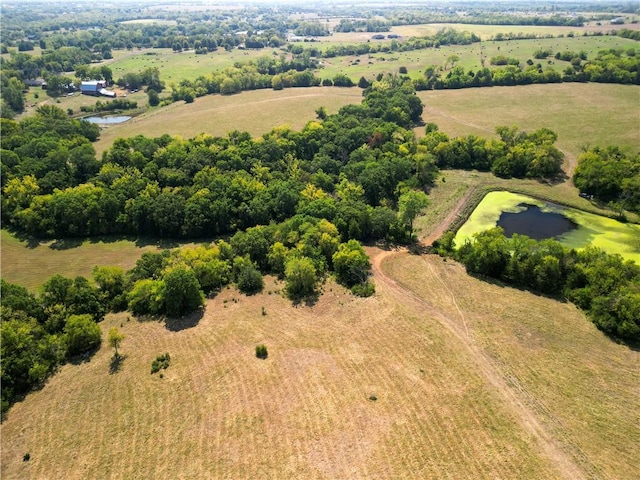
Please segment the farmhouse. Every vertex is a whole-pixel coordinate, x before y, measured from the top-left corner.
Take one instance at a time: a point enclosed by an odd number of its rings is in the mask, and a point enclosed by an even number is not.
[[[107,82],[104,80],[92,80],[88,81],[83,81],[81,84],[81,93],[86,95],[99,96],[101,95],[109,97],[114,98],[116,97],[116,93],[112,91],[106,90],[106,86]]]

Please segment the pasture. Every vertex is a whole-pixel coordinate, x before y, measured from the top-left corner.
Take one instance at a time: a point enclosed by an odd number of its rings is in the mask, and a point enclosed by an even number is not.
[[[391,32],[406,37],[411,37],[430,36],[434,35],[440,30],[444,28],[452,28],[459,31],[467,31],[475,34],[483,40],[487,40],[493,38],[500,33],[504,35],[515,33],[521,33],[526,35],[551,36],[556,37],[560,35],[566,36],[572,34],[575,36],[582,36],[585,32],[590,34],[594,32],[608,32],[622,28],[632,29],[636,29],[640,28],[640,24],[611,25],[609,22],[599,22],[602,24],[597,26],[597,22],[591,22],[582,27],[558,26],[511,25],[493,25],[471,24],[449,23],[440,23],[394,26],[391,28]],[[630,21],[638,18],[631,16],[627,19]]]
[[[425,67],[434,66],[451,68],[450,57],[456,56],[460,59],[455,63],[467,70],[479,70],[482,66],[482,59],[489,68],[491,58],[501,55],[518,58],[523,66],[526,66],[526,61],[532,59],[535,64],[541,63],[544,68],[548,67],[560,71],[564,70],[570,63],[553,58],[556,52],[572,51],[577,52],[583,51],[587,53],[587,59],[594,58],[600,50],[612,48],[619,49],[637,48],[637,42],[616,36],[573,37],[529,39],[525,40],[487,41],[466,45],[454,45],[403,52],[390,52],[322,59],[323,67],[315,73],[324,78],[331,78],[339,73],[344,73],[357,82],[361,76],[371,79],[379,73],[396,73],[401,66],[406,67],[410,77],[417,78],[424,74]],[[536,50],[548,50],[554,52],[547,60],[536,60],[533,55]]]
[[[135,261],[146,251],[156,251],[178,245],[169,241],[157,242],[146,240],[106,239],[42,241],[24,241],[5,229],[0,230],[2,248],[0,249],[3,280],[21,285],[35,292],[47,279],[56,274],[72,278],[79,275],[90,278],[93,266],[119,266],[126,270],[135,266]]]
[[[362,99],[362,90],[355,88],[311,87],[286,89],[281,91],[270,90],[261,90],[249,91],[230,96],[213,95],[197,98],[193,104],[175,103],[165,107],[151,110],[123,124],[111,126],[102,130],[100,138],[95,145],[98,154],[110,147],[116,138],[134,136],[140,134],[153,137],[168,133],[190,139],[200,133],[205,133],[215,136],[224,136],[232,130],[246,131],[256,137],[268,132],[275,127],[286,124],[295,130],[300,130],[307,122],[316,118],[315,110],[323,105],[329,114],[335,113],[345,104],[360,103]]]
[[[208,302],[204,314],[174,322],[128,320],[127,314],[110,315],[101,325],[105,340],[91,361],[66,365],[41,389],[14,406],[2,426],[2,478],[251,478],[261,476],[277,478],[632,478],[636,472],[635,452],[639,449],[640,356],[638,352],[612,342],[593,327],[575,307],[469,277],[462,266],[433,256],[415,256],[372,249],[377,295],[367,299],[353,297],[329,280],[315,306],[293,306],[277,292],[283,285],[269,280],[263,293],[248,298],[229,288]],[[119,349],[124,358],[116,367],[110,366],[113,351],[106,345],[106,331],[115,325],[127,336]],[[149,374],[152,359],[169,351],[172,363],[161,377]],[[255,359],[254,347],[262,342],[269,347],[268,360]]]

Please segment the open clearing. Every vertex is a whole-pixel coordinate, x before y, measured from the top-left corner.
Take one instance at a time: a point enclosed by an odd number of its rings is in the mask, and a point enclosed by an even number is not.
[[[246,131],[256,138],[278,126],[287,124],[294,130],[301,130],[307,122],[316,118],[315,110],[323,105],[329,114],[336,113],[343,105],[362,102],[362,90],[357,88],[310,87],[308,88],[292,88],[279,91],[271,90],[254,90],[230,96],[213,95],[197,98],[193,104],[175,103],[168,106],[152,110],[123,124],[112,126],[102,130],[100,138],[95,145],[98,154],[110,147],[114,140],[120,137],[130,137],[140,134],[151,137],[160,136],[166,132],[186,138],[191,138],[202,132],[215,136],[225,136],[233,130]]]
[[[75,240],[31,242],[22,241],[6,230],[1,229],[1,253],[2,278],[9,282],[19,284],[35,292],[52,275],[59,274],[72,278],[79,275],[90,278],[93,266],[120,266],[126,270],[134,267],[137,259],[146,251],[157,251],[164,247],[177,246],[170,242],[147,242],[143,245],[139,241],[116,239]]]
[[[370,478],[632,478],[637,473],[635,453],[640,449],[640,354],[603,336],[572,306],[466,276],[463,266],[431,256],[416,256],[372,249],[377,295],[368,299],[355,298],[330,282],[315,307],[295,306],[272,291],[283,286],[269,281],[263,294],[246,298],[230,288],[208,302],[204,316],[178,322],[126,321],[126,314],[108,317],[101,325],[104,334],[115,325],[127,336],[120,350],[125,357],[118,372],[110,374],[111,349],[104,345],[89,362],[64,366],[44,387],[13,407],[2,427],[2,478]],[[151,360],[168,351],[172,361],[164,376],[150,375]],[[264,361],[254,358],[254,346],[266,343],[270,357]],[[23,454],[30,453],[31,461],[23,462]]]

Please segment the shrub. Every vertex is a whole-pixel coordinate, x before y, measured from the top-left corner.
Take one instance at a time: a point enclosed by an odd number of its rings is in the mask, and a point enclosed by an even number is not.
[[[155,373],[162,369],[167,369],[170,363],[170,356],[167,352],[163,355],[159,355],[152,363],[151,370],[151,374]]]
[[[256,357],[261,359],[265,359],[268,357],[268,353],[266,345],[262,344],[255,346],[255,351]]]
[[[375,292],[375,288],[374,284],[370,281],[366,281],[366,282],[354,285],[350,289],[353,294],[357,296],[364,297],[368,297],[372,296]]]

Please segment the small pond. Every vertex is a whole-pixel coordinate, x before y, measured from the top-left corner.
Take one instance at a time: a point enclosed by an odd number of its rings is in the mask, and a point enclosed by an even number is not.
[[[547,202],[526,196],[504,191],[489,192],[483,199],[458,231],[454,242],[458,246],[471,239],[475,233],[498,226],[504,229],[507,236],[511,236],[515,233],[523,234],[535,239],[554,238],[568,248],[582,249],[589,245],[594,245],[610,253],[617,253],[626,259],[633,260],[640,265],[640,225],[619,222],[610,218]]]
[[[544,211],[539,206],[525,203],[522,203],[517,206],[525,209],[518,212],[502,212],[497,222],[497,226],[503,228],[506,236],[510,238],[515,234],[522,234],[536,240],[558,237],[578,228],[577,224],[563,214],[549,211]]]
[[[100,124],[117,124],[125,122],[131,119],[133,117],[124,115],[118,116],[95,116],[85,117],[82,119],[91,123]]]

